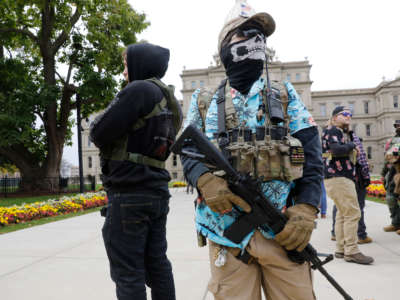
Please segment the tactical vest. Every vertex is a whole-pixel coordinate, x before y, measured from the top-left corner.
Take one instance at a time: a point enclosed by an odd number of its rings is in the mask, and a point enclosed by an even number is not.
[[[160,88],[164,96],[162,100],[154,106],[153,110],[148,114],[137,120],[132,126],[131,131],[101,151],[100,155],[102,159],[121,161],[128,160],[133,162],[159,168],[165,168],[165,161],[168,157],[170,153],[170,147],[175,140],[175,138],[181,127],[182,123],[182,117],[180,111],[179,104],[174,95],[173,88],[166,85],[156,78],[146,79]],[[128,152],[127,149],[129,134],[145,126],[151,118],[154,122],[154,131],[150,147],[146,149],[146,153],[136,153]]]
[[[223,102],[225,111],[226,143],[222,147],[218,135],[212,140],[229,159],[233,167],[240,172],[248,173],[265,181],[276,179],[289,182],[302,177],[303,173],[304,157],[304,150],[300,141],[289,134],[289,118],[287,114],[288,97],[285,87],[277,82],[273,82],[271,87],[275,92],[280,94],[281,98],[282,109],[284,113],[284,120],[283,124],[273,124],[270,119],[268,114],[267,95],[267,87],[265,86],[262,92],[263,101],[263,105],[256,116],[261,118],[265,114],[265,126],[257,126],[255,133],[249,128],[239,123],[230,92],[230,87],[225,88],[226,80],[224,80],[218,88],[218,97],[217,104]],[[200,92],[198,99],[199,112],[203,122],[203,132],[205,129],[205,118],[207,111],[212,99],[212,92],[202,89]],[[219,109],[218,116],[219,128],[222,117]]]
[[[397,162],[399,162],[400,155],[399,150],[400,152],[400,137],[399,137],[396,136],[391,139],[390,144],[386,152],[385,153],[385,160],[390,163],[393,164],[394,164]]]

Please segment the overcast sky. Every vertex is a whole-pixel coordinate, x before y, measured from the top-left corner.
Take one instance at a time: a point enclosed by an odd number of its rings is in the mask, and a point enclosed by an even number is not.
[[[369,88],[377,86],[384,76],[387,80],[393,79],[400,71],[400,0],[338,0],[334,1],[324,0],[268,0],[247,0],[257,12],[266,11],[275,19],[276,29],[266,43],[276,51],[277,58],[283,62],[304,60],[306,56],[312,66],[310,75],[313,82],[311,91],[359,88]],[[236,0],[169,0],[129,0],[132,7],[139,12],[144,12],[151,24],[138,38],[170,49],[171,55],[168,72],[164,78],[165,83],[176,85],[176,97],[182,98],[180,91],[182,87],[180,75],[183,69],[204,68],[209,66],[217,49],[217,37],[227,14]],[[78,165],[76,133],[73,138],[74,146],[64,148],[64,158],[73,164]]]

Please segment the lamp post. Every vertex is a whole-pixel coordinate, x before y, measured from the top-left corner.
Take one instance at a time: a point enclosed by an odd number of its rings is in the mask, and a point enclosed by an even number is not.
[[[83,171],[82,156],[82,140],[81,133],[82,129],[81,122],[81,113],[80,115],[81,109],[81,98],[79,94],[76,95],[77,109],[77,122],[78,142],[78,149],[79,169],[79,173],[80,189],[80,193],[83,193],[84,191]]]

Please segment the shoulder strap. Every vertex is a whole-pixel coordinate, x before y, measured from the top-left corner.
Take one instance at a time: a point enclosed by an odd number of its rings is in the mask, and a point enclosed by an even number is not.
[[[226,132],[226,126],[225,121],[226,117],[225,110],[225,88],[227,80],[227,78],[226,78],[221,81],[221,82],[218,88],[217,108],[218,110],[218,132],[219,134],[225,132]]]
[[[143,117],[138,119],[133,125],[132,128],[133,132],[134,131],[144,126],[147,119],[148,119],[158,114],[167,107],[167,102],[166,98],[163,98],[160,102],[156,104],[151,112]]]
[[[228,150],[226,148],[229,144],[229,136],[227,131],[226,130],[226,124],[225,101],[225,87],[227,82],[227,78],[226,78],[221,81],[221,82],[218,88],[217,108],[218,112],[218,128],[217,139],[218,145],[220,149],[225,157],[229,158],[230,155]]]
[[[152,82],[160,88],[164,95],[166,99],[168,108],[173,114],[173,121],[176,132],[180,130],[182,123],[182,114],[179,103],[178,102],[174,95],[173,89],[172,86],[168,86],[163,83],[162,81],[157,78],[151,78],[145,80]]]

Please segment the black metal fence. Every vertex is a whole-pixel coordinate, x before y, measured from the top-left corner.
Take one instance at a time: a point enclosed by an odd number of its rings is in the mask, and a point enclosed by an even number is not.
[[[43,178],[44,184],[47,188],[48,192],[53,193],[63,193],[80,192],[80,180],[79,175],[75,177],[71,177],[49,178],[50,177]],[[21,188],[24,183],[28,185],[30,184],[26,180],[18,177],[14,178],[10,177],[2,177],[0,180],[0,197],[12,197],[12,194],[16,194],[22,192]],[[89,175],[84,177],[84,184],[83,191],[96,191],[96,177]]]

